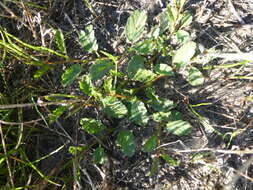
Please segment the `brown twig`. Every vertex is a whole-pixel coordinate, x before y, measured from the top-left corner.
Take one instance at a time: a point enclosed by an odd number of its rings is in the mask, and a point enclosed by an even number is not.
[[[6,160],[7,168],[9,175],[11,186],[14,187],[14,181],[10,165],[8,157],[6,156]],[[0,126],[0,133],[2,141],[2,145],[4,152],[4,154],[7,155],[7,151],[5,142],[3,133],[1,123]]]
[[[33,120],[25,122],[9,122],[1,120],[0,119],[0,124],[7,125],[27,125],[35,123],[42,120],[41,118],[39,119]]]
[[[230,9],[233,14],[241,24],[245,24],[244,20],[243,20],[236,10],[231,0],[228,0],[228,4],[230,8]]]
[[[235,154],[239,155],[246,154],[253,154],[253,150],[230,150],[214,149],[208,148],[204,148],[202,149],[194,149],[178,150],[174,150],[175,152],[182,153],[188,153],[197,152],[210,151],[216,153],[231,154]]]
[[[10,109],[21,108],[30,107],[39,106],[41,107],[53,105],[60,105],[64,106],[69,105],[75,103],[80,103],[84,101],[82,100],[67,100],[69,101],[53,102],[43,102],[31,103],[15,104],[4,105],[0,105],[0,110],[3,109]]]

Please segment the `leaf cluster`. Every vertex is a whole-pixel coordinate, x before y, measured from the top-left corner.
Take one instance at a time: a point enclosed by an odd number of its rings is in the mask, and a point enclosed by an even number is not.
[[[198,53],[197,46],[186,29],[192,23],[192,16],[187,12],[183,12],[184,0],[177,0],[158,15],[158,21],[156,25],[152,26],[147,25],[148,14],[142,10],[137,10],[133,12],[127,21],[124,32],[126,40],[125,51],[122,55],[113,55],[108,52],[100,51],[95,35],[94,29],[92,25],[87,26],[84,31],[80,31],[79,36],[79,42],[85,52],[98,56],[90,61],[91,65],[87,72],[87,66],[79,63],[75,63],[62,74],[62,82],[63,87],[67,87],[77,81],[80,89],[84,96],[89,97],[89,102],[98,107],[102,110],[102,114],[109,118],[122,119],[127,119],[132,127],[128,128],[125,126],[115,126],[118,132],[116,143],[124,154],[129,157],[134,155],[136,151],[136,144],[134,132],[134,126],[147,126],[150,121],[157,123],[154,127],[154,135],[144,142],[141,149],[143,152],[162,151],[158,148],[160,139],[160,133],[164,132],[178,136],[187,135],[191,133],[192,125],[184,119],[182,114],[176,110],[177,104],[171,100],[160,97],[155,90],[156,81],[163,77],[173,78],[177,72],[185,76],[186,80],[193,86],[200,85],[204,82],[204,78],[201,72],[196,67],[192,66],[194,56]],[[89,134],[98,136],[104,132],[109,130],[112,126],[107,126],[97,119],[93,118],[81,118],[80,123],[83,130]],[[106,160],[106,151],[101,144],[94,152],[94,162],[103,164]],[[57,45],[62,53],[66,54],[66,49],[64,39],[61,31],[57,31],[56,36]],[[56,108],[50,120],[53,121],[67,110],[65,106],[63,109]],[[177,163],[166,154],[160,154],[165,161],[175,165]],[[160,162],[154,160],[154,167]],[[123,66],[124,61],[127,65]]]

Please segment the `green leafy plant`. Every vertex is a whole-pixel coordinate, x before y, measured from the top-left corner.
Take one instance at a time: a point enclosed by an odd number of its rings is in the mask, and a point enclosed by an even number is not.
[[[136,42],[137,41],[143,36],[145,28],[146,21],[147,19],[147,15],[145,11],[135,11],[129,18],[126,25],[125,29],[125,33],[128,41],[132,43]]]
[[[128,156],[133,156],[135,152],[135,147],[136,147],[133,133],[131,131],[123,129],[123,130],[120,131],[117,137],[117,143],[121,148],[124,154]]]
[[[213,103],[203,103],[191,105],[176,86],[179,75],[188,87],[201,86],[205,81],[203,70],[236,68],[240,67],[239,71],[228,76],[227,79],[252,80],[252,76],[243,76],[240,72],[242,67],[251,66],[252,53],[215,53],[208,50],[202,51],[194,40],[188,27],[192,24],[193,16],[188,12],[184,10],[186,0],[169,0],[165,8],[153,18],[147,11],[141,10],[133,11],[126,23],[122,37],[124,46],[122,52],[110,53],[100,47],[96,35],[98,29],[94,22],[90,22],[83,30],[79,31],[73,26],[78,37],[79,48],[86,55],[79,59],[71,58],[70,51],[67,40],[72,33],[56,29],[50,30],[54,36],[54,41],[50,41],[50,48],[46,47],[49,40],[45,41],[43,32],[47,33],[46,27],[51,27],[43,22],[35,24],[32,33],[37,33],[38,25],[41,25],[39,38],[41,38],[43,46],[39,45],[41,41],[29,42],[30,38],[22,40],[10,33],[8,28],[0,27],[0,50],[1,54],[0,69],[1,84],[0,101],[1,106],[0,113],[1,122],[0,129],[1,142],[0,167],[0,173],[3,178],[0,182],[0,189],[30,189],[43,188],[40,184],[50,184],[57,185],[69,177],[54,177],[51,173],[64,173],[57,171],[58,166],[48,173],[41,170],[39,162],[60,151],[67,145],[72,158],[68,162],[63,161],[62,168],[73,166],[74,180],[77,180],[71,185],[77,185],[82,173],[86,176],[86,171],[81,169],[78,163],[87,157],[87,161],[91,160],[96,164],[106,164],[106,172],[114,155],[110,151],[110,145],[114,144],[119,153],[127,157],[142,154],[148,155],[152,159],[149,176],[157,175],[160,163],[166,163],[173,166],[179,166],[180,162],[171,155],[163,148],[164,136],[171,136],[176,139],[191,135],[193,128],[192,124],[182,112],[182,107],[195,116],[208,133],[215,133],[228,140],[227,147],[231,145],[233,139],[244,131],[239,129],[231,133],[222,134],[211,126],[207,118],[203,117],[195,111],[196,107],[209,105]],[[26,149],[42,129],[44,123],[47,130],[53,131],[67,139],[66,144],[40,158],[33,159],[34,155],[28,155]],[[17,21],[25,25],[36,19],[24,19],[4,7],[17,4],[21,7],[27,8],[22,15],[31,16],[37,11],[29,11],[30,6],[47,11],[49,6],[38,5],[34,2],[26,1],[8,0],[0,5],[8,11],[7,15],[1,15]],[[79,119],[76,126],[81,130],[76,130],[84,140],[79,143],[79,134],[75,134],[77,139],[73,140],[73,136],[68,134],[61,125],[61,120],[72,116]],[[201,56],[209,60],[215,58],[222,58],[234,60],[249,60],[230,64],[223,64],[203,66],[200,60]],[[16,74],[16,65],[24,67],[33,78],[25,77],[21,79]],[[96,21],[100,19],[90,0],[83,0],[85,5]],[[192,162],[196,163],[213,156],[201,153],[193,157]],[[175,93],[175,97],[161,93],[165,80],[169,85],[165,87]],[[144,128],[153,131],[147,136],[136,134]],[[63,69],[59,82],[58,75],[51,78],[56,68]],[[253,101],[252,95],[248,95],[245,99],[245,104]],[[22,111],[35,110],[35,114],[26,114],[24,118]],[[29,117],[33,118],[38,113],[40,118],[26,122]],[[20,35],[20,30],[14,33],[25,38],[29,32]],[[39,184],[31,183],[31,179],[42,180]],[[31,102],[31,97],[36,97],[37,101]],[[8,81],[13,73],[13,79]],[[104,179],[102,169],[100,173]],[[55,126],[62,128],[59,131]],[[48,89],[52,85],[53,89]]]
[[[93,27],[94,26],[90,25],[88,26],[87,26],[85,30],[80,32],[79,39],[79,41],[81,45],[84,49],[86,51],[90,53],[94,51],[97,51],[98,47],[97,40],[96,42],[95,34],[93,28]]]
[[[153,151],[156,147],[157,146],[158,138],[155,134],[154,136],[153,136],[149,139],[148,139],[142,148],[142,151],[145,152],[149,152]]]
[[[107,160],[107,151],[102,140],[108,136],[116,133],[117,137],[114,143],[117,145],[124,155],[131,157],[138,151],[150,154],[155,153],[159,154],[153,160],[150,175],[154,175],[157,171],[159,167],[160,159],[163,159],[170,164],[177,165],[176,161],[168,155],[161,152],[163,148],[159,148],[160,136],[162,132],[177,136],[190,135],[192,128],[190,123],[184,119],[182,113],[176,111],[177,107],[177,103],[163,97],[159,96],[155,89],[156,82],[163,78],[169,77],[173,78],[178,73],[182,74],[191,86],[200,85],[204,82],[204,77],[198,68],[192,66],[193,60],[197,52],[197,44],[191,40],[190,34],[185,29],[191,24],[192,16],[188,13],[183,11],[185,0],[180,0],[169,6],[158,15],[158,24],[154,26],[147,26],[148,15],[146,11],[138,10],[133,12],[128,19],[124,31],[126,41],[124,53],[116,56],[104,51],[100,51],[93,25],[89,25],[78,33],[80,46],[87,53],[88,58],[84,60],[77,60],[68,57],[63,31],[59,30],[55,30],[55,44],[58,46],[56,51],[48,48],[37,46],[33,46],[18,39],[4,30],[0,30],[2,38],[0,41],[0,47],[4,49],[7,54],[17,56],[23,63],[32,65],[38,68],[34,76],[35,79],[39,79],[55,65],[59,63],[71,63],[61,75],[61,83],[64,88],[68,88],[72,85],[79,84],[80,93],[78,96],[62,94],[51,94],[43,97],[47,102],[58,102],[57,106],[49,115],[48,120],[50,124],[54,122],[66,112],[71,110],[74,113],[88,106],[92,106],[101,111],[102,116],[110,119],[123,120],[127,120],[131,127],[123,126],[109,126],[99,117],[93,118],[89,117],[85,117],[80,120],[80,124],[84,132],[98,139],[98,142],[89,144],[84,147],[80,146],[71,146],[68,151],[77,158],[78,154],[87,149],[93,149],[93,161],[98,164],[104,164]],[[141,149],[137,146],[134,132],[134,128],[138,126],[143,127],[147,126],[152,119],[155,123],[154,130],[154,134],[143,142]],[[29,50],[38,52],[38,55],[51,55],[56,56],[61,60],[53,63],[43,59],[43,56],[36,56],[29,54]],[[74,104],[77,101],[79,105]],[[89,10],[93,10],[91,6]],[[122,64],[124,61],[126,65]]]
[[[85,131],[90,134],[96,134],[100,132],[101,132],[107,128],[100,122],[94,119],[90,118],[84,118],[82,119],[81,119],[80,123]]]
[[[156,81],[163,77],[174,77],[175,73],[182,73],[191,86],[200,85],[204,82],[204,78],[202,74],[197,68],[192,66],[192,60],[197,53],[197,46],[195,42],[190,40],[190,34],[184,29],[191,24],[192,17],[188,12],[184,12],[183,8],[185,1],[181,0],[172,5],[158,15],[159,24],[151,27],[150,31],[147,30],[147,20],[148,16],[146,12],[140,10],[134,11],[128,19],[125,29],[125,36],[127,42],[124,55],[130,55],[130,59],[126,58],[128,63],[125,71],[121,70],[119,57],[115,56],[103,51],[100,52],[92,25],[87,26],[85,30],[80,32],[79,39],[81,44],[85,51],[89,53],[96,52],[101,53],[99,57],[93,60],[88,72],[84,73],[81,64],[74,64],[63,73],[62,78],[62,85],[65,87],[73,83],[76,79],[80,78],[79,82],[80,90],[85,94],[90,96],[90,101],[102,108],[102,112],[108,117],[119,119],[128,118],[129,122],[135,125],[146,126],[150,120],[157,122],[161,128],[158,133],[147,140],[142,147],[142,152],[150,152],[155,150],[158,144],[159,134],[162,131],[179,136],[191,134],[192,127],[190,123],[184,120],[181,113],[174,110],[178,105],[171,100],[160,97],[156,93],[154,86]],[[119,130],[116,142],[119,146],[124,154],[128,156],[133,156],[136,150],[135,138],[133,134],[130,130],[119,127]],[[79,122],[87,133],[95,135],[108,130],[106,126],[96,119],[90,118],[84,118]],[[101,147],[94,152],[94,160],[99,163],[103,162],[104,151]],[[61,52],[66,52],[62,42],[63,36],[58,32],[57,43]],[[170,46],[170,39],[176,38],[176,44]],[[139,86],[135,85],[132,87],[128,86],[133,81],[140,84]],[[54,113],[62,114],[63,110],[56,109]],[[165,59],[172,60],[168,62],[160,61]],[[138,94],[142,91],[143,95]],[[159,161],[155,161],[156,165]]]
[[[104,164],[106,161],[107,163],[107,157],[105,151],[102,147],[98,147],[93,154],[93,158],[95,163]]]

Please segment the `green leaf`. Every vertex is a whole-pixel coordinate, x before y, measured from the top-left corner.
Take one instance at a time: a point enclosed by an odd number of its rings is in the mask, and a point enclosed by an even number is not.
[[[108,74],[110,70],[114,68],[114,65],[112,61],[110,60],[98,60],[97,62],[90,67],[90,73],[91,79],[92,81],[96,81],[102,78]]]
[[[101,122],[91,118],[82,118],[80,121],[80,123],[82,126],[84,130],[90,134],[96,134],[101,132],[107,128],[101,123]]]
[[[49,115],[49,123],[52,123],[57,119],[66,111],[67,111],[68,107],[64,106],[60,106],[62,107],[59,107],[54,110],[53,110],[52,114]]]
[[[125,105],[115,97],[109,96],[106,97],[102,100],[104,105],[104,111],[107,115],[117,118],[123,118],[128,112],[128,111]]]
[[[189,13],[184,13],[182,19],[180,21],[180,28],[182,28],[186,27],[190,25],[193,19],[192,15]]]
[[[167,112],[175,107],[177,105],[174,102],[168,99],[161,98],[155,94],[155,90],[152,88],[147,88],[146,90],[145,88],[145,93],[148,98],[149,98],[148,102],[147,102],[149,106],[150,106],[156,111],[161,112],[159,111],[166,112]]]
[[[44,64],[44,65],[35,72],[34,77],[36,79],[38,79],[42,77],[42,75],[43,75],[51,69],[52,67],[49,65]]]
[[[169,164],[173,166],[178,166],[178,161],[172,158],[167,154],[161,154],[161,157]]]
[[[143,35],[147,18],[147,15],[145,11],[144,11],[136,10],[138,11],[134,11],[130,17],[128,18],[127,23],[125,29],[125,33],[128,41],[132,43],[133,43],[139,40]]]
[[[133,78],[133,80],[139,81],[142,82],[148,82],[154,80],[156,76],[151,70],[143,69],[139,69],[136,74]]]
[[[81,78],[83,79],[79,82],[79,87],[82,92],[88,95],[92,96],[92,92],[94,87],[93,87],[90,76],[89,75],[85,75]]]
[[[161,98],[159,98],[155,100],[151,100],[150,99],[149,104],[153,109],[157,111],[161,111],[166,112],[174,108],[175,108],[176,104],[172,101],[167,99]]]
[[[132,77],[133,79],[139,69],[145,69],[144,62],[145,62],[145,58],[139,55],[134,55],[130,60],[128,64],[127,70],[128,76],[128,77],[132,79]]]
[[[159,97],[155,94],[156,92],[154,87],[148,87],[150,88],[146,88],[145,91],[146,96],[151,100],[149,101],[153,100],[157,100]]]
[[[142,148],[142,151],[145,152],[149,152],[153,151],[156,147],[157,145],[158,137],[155,135],[153,136],[149,139],[147,141]]]
[[[74,64],[76,65],[73,65],[64,72],[61,78],[62,78],[61,82],[64,87],[65,87],[73,83],[76,78],[78,77],[81,72],[81,66],[78,64]]]
[[[148,35],[148,38],[152,38],[157,39],[159,37],[160,31],[159,25],[155,25],[157,26],[153,26],[150,31]]]
[[[143,82],[147,82],[154,79],[156,76],[152,71],[145,69],[144,63],[145,59],[143,57],[139,55],[136,55],[132,57],[132,58],[129,62],[127,70],[128,76],[130,78],[137,81]]]
[[[66,47],[65,43],[64,36],[61,30],[56,30],[55,36],[56,42],[58,48],[63,54],[67,54]]]
[[[167,131],[168,132],[178,136],[188,135],[187,134],[191,133],[192,129],[192,127],[190,123],[186,121],[181,120],[178,120],[174,121],[167,123],[166,127]]]
[[[187,43],[185,42],[189,41],[190,37],[190,34],[187,32],[183,30],[178,30],[176,33],[177,40],[181,43]]]
[[[152,162],[151,169],[150,173],[147,175],[151,176],[154,176],[158,171],[160,163],[160,159],[158,157],[154,157]]]
[[[183,116],[181,112],[175,111],[172,111],[171,110],[169,119],[170,121],[183,120]]]
[[[111,76],[115,77],[116,76],[122,78],[126,77],[125,76],[125,73],[118,71],[120,70],[115,71],[117,70],[111,70],[110,73]]]
[[[196,43],[192,41],[190,41],[186,43],[178,49],[173,57],[173,63],[181,63],[181,62],[185,63],[189,62],[194,55],[196,50]]]
[[[188,74],[187,81],[193,86],[195,86],[200,85],[204,83],[204,77],[202,73],[195,67],[191,67],[189,71],[188,70]]]
[[[153,114],[153,120],[157,122],[160,122],[169,121],[171,113],[172,112],[157,112]]]
[[[134,123],[142,126],[146,125],[149,119],[147,114],[147,110],[143,102],[139,101],[136,100],[136,101],[131,102],[130,113],[130,118],[129,118],[131,122],[135,122]]]
[[[169,76],[174,75],[172,67],[171,67],[166,64],[158,64],[156,65],[155,65],[154,69],[156,73],[163,75],[165,75]]]
[[[113,92],[114,92],[113,82],[113,78],[111,77],[112,76],[108,77],[104,80],[103,87],[106,93],[109,94]]]
[[[96,164],[104,164],[107,160],[106,154],[105,153],[104,148],[100,147],[98,147],[93,154],[93,159]]]
[[[96,89],[92,83],[90,75],[88,74],[89,75],[85,75],[81,78],[83,79],[79,82],[79,87],[82,92],[87,95],[95,97],[95,98],[100,99],[102,98],[102,94],[99,92],[100,91]]]
[[[158,52],[161,52],[161,55],[165,57],[166,57],[171,54],[168,53],[171,51],[169,46],[166,45],[165,36],[159,36],[156,42],[156,47]]]
[[[184,4],[185,6],[186,0],[180,0],[176,2],[178,2],[179,3],[179,7],[182,11]]]
[[[155,49],[155,44],[153,40],[147,39],[148,40],[141,41],[135,44],[131,49],[136,51],[138,53],[144,55],[152,54]]]
[[[92,25],[88,25],[85,30],[86,31],[80,31],[79,40],[79,41],[81,45],[84,49],[86,51],[89,53],[93,53],[91,52],[96,51],[98,50],[98,46],[97,41],[95,35],[95,31],[94,33],[93,27]]]
[[[187,0],[180,0],[180,8],[183,9],[183,7],[185,4]]]
[[[154,113],[153,116],[154,121],[159,122],[166,122],[170,121],[183,120],[183,116],[181,112],[176,111],[172,110],[174,111],[164,112],[162,112],[162,111]]]
[[[121,148],[124,154],[125,154],[130,157],[134,155],[136,146],[135,144],[135,140],[134,136],[131,131],[123,129],[123,130],[120,131],[117,137],[116,143],[117,141],[117,143]]]
[[[158,15],[159,21],[159,26],[160,30],[159,34],[163,34],[170,26],[170,23],[168,11],[164,11]]]
[[[70,146],[68,152],[69,150],[69,153],[73,154],[71,155],[76,155],[78,153],[83,151],[87,149],[87,146]]]
[[[174,6],[167,6],[167,9],[168,19],[171,24],[172,22],[174,26],[174,22],[176,21],[177,17],[178,13],[179,14],[177,10]]]

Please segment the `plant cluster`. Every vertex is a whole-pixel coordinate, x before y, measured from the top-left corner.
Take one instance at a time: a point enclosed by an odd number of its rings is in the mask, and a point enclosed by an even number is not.
[[[79,42],[84,51],[89,55],[87,59],[83,60],[78,60],[70,58],[67,53],[64,36],[61,30],[55,30],[55,40],[58,50],[54,50],[44,47],[31,45],[22,41],[2,28],[0,30],[0,46],[3,51],[2,60],[6,61],[12,56],[24,64],[33,65],[39,67],[34,76],[35,80],[41,79],[42,76],[49,71],[54,69],[55,65],[65,63],[71,63],[71,66],[65,70],[61,77],[61,83],[63,87],[68,87],[72,84],[78,82],[81,95],[57,94],[51,94],[43,97],[46,100],[38,100],[35,105],[59,105],[49,116],[48,122],[43,116],[42,119],[46,122],[52,123],[69,110],[73,110],[70,115],[75,113],[81,109],[91,106],[98,108],[105,117],[120,120],[127,120],[130,125],[124,126],[106,126],[100,119],[87,117],[80,119],[80,124],[83,130],[89,134],[100,138],[116,131],[117,133],[116,143],[124,154],[130,157],[134,155],[136,151],[136,143],[133,131],[135,126],[146,126],[152,120],[154,124],[154,134],[143,143],[141,151],[146,152],[151,152],[156,150],[163,159],[173,165],[178,163],[160,149],[159,146],[161,132],[165,131],[167,133],[179,136],[191,134],[192,126],[188,121],[184,120],[182,113],[176,110],[177,104],[171,100],[159,96],[156,91],[156,85],[157,81],[163,78],[172,78],[178,73],[183,74],[191,86],[200,85],[204,82],[204,78],[201,72],[191,64],[194,57],[198,52],[197,44],[192,40],[190,35],[185,29],[192,23],[192,17],[190,13],[182,11],[186,0],[175,0],[173,4],[167,6],[153,21],[157,23],[151,26],[147,24],[148,16],[147,12],[143,10],[137,10],[132,13],[128,19],[125,28],[124,33],[126,41],[124,52],[120,55],[114,55],[105,51],[100,51],[95,35],[95,31],[92,25],[88,25],[83,31],[78,32]],[[93,154],[95,163],[103,164],[107,159],[105,146],[99,141]],[[93,146],[95,143],[86,145],[88,147],[71,146],[68,151],[75,155]],[[29,166],[35,169],[45,179],[50,183],[54,183],[48,179],[34,166],[32,162],[29,162]],[[159,163],[159,158],[155,158],[151,171],[151,175]],[[52,60],[58,59],[60,61],[51,61],[48,55],[52,56]]]
[[[79,80],[79,86],[81,91],[90,98],[86,101],[86,105],[95,105],[102,109],[102,113],[108,117],[118,119],[127,119],[131,124],[142,126],[146,126],[151,119],[158,124],[154,127],[154,135],[147,139],[142,148],[142,152],[150,152],[156,149],[159,143],[159,136],[161,131],[164,130],[168,133],[180,136],[189,134],[192,129],[191,124],[183,119],[182,113],[175,110],[177,104],[171,100],[163,98],[156,94],[155,85],[158,80],[165,77],[173,77],[175,73],[180,73],[184,75],[189,83],[194,86],[202,84],[204,80],[202,73],[195,67],[191,66],[191,61],[197,52],[197,46],[195,42],[191,41],[191,35],[184,29],[190,25],[192,21],[192,17],[190,13],[183,11],[185,0],[180,0],[169,6],[156,17],[158,23],[153,26],[148,26],[147,23],[148,16],[146,11],[137,10],[133,12],[127,21],[124,32],[126,39],[125,51],[122,55],[116,56],[104,51],[98,51],[98,46],[94,30],[92,25],[87,26],[84,31],[79,32],[79,41],[84,50],[88,53],[97,53],[97,58],[92,58],[92,63],[87,70],[87,65],[75,63],[63,73],[61,82],[64,87],[71,85],[75,80]],[[131,128],[120,126],[116,142],[120,147],[123,153],[128,156],[133,156],[136,150],[136,144],[134,135]],[[92,118],[83,118],[79,121],[84,131],[92,135],[97,135],[109,130],[110,126],[106,126],[99,120]],[[96,162],[102,163],[105,159],[105,151],[102,145],[95,150],[94,155]],[[59,32],[56,39],[58,46],[62,53],[66,52],[63,35]],[[67,108],[62,106],[53,111],[53,118],[55,119],[65,112]]]
[[[36,2],[13,0],[5,0],[0,6],[7,14],[1,15],[3,24],[0,28],[0,136],[1,140],[0,153],[0,189],[22,189],[45,188],[49,183],[64,188],[70,183],[74,186],[80,182],[84,173],[93,189],[93,185],[88,173],[80,165],[85,163],[102,166],[103,170],[100,174],[103,179],[102,185],[107,185],[107,179],[112,175],[114,180],[116,175],[110,171],[115,163],[113,158],[123,158],[131,161],[144,156],[152,159],[149,176],[157,175],[160,163],[164,163],[175,171],[184,168],[185,164],[202,164],[208,167],[209,172],[208,177],[213,176],[212,171],[216,170],[215,153],[228,154],[251,154],[250,150],[239,151],[204,148],[196,151],[195,147],[199,147],[199,142],[193,142],[194,128],[188,118],[192,118],[200,123],[207,135],[215,133],[223,140],[227,149],[233,148],[234,140],[244,139],[252,123],[251,114],[253,98],[250,88],[229,94],[234,89],[245,86],[245,81],[252,81],[252,52],[244,53],[241,48],[229,49],[218,46],[221,51],[212,49],[203,50],[195,41],[194,35],[191,31],[193,16],[185,10],[186,0],[170,0],[160,12],[140,10],[133,11],[127,20],[121,40],[122,51],[110,52],[100,47],[98,40],[97,20],[107,18],[107,7],[101,16],[96,15],[99,9],[103,10],[108,4],[100,6],[100,2],[93,3],[88,0],[84,0],[80,12],[88,10],[96,21],[86,25],[83,30],[78,31],[67,15],[67,10],[65,16],[74,29],[74,35],[54,28],[44,19],[66,2]],[[194,150],[174,150],[181,153],[188,152],[182,160],[168,154],[167,137],[183,140],[188,137],[186,146]],[[76,58],[71,54],[69,38],[75,37],[79,55],[83,53],[84,57]],[[44,163],[61,159],[53,159],[64,153],[64,158],[55,167]],[[190,104],[198,98],[191,96],[194,89],[197,96],[206,99],[194,105]],[[32,33],[35,43],[24,42],[21,37],[29,38]],[[72,119],[78,124],[68,128],[67,123]],[[213,79],[204,85],[205,79],[202,73]],[[29,29],[31,33],[21,33],[24,28]],[[13,22],[18,31],[11,31]],[[228,47],[237,46],[232,40]],[[236,113],[231,109],[233,105],[237,106]],[[216,130],[212,125],[224,126]],[[51,150],[60,142],[61,146]],[[70,0],[65,7],[72,5]],[[197,39],[203,39],[202,33]],[[213,141],[208,135],[208,142]],[[117,26],[122,23],[119,18]],[[213,63],[209,61],[218,57]],[[233,64],[229,61],[240,61]],[[198,107],[203,116],[198,113]],[[120,171],[125,167],[120,165]],[[196,23],[200,22],[196,16]],[[50,35],[50,42],[46,36]],[[237,96],[239,100],[233,102]],[[147,168],[138,166],[142,170]],[[53,135],[44,135],[53,132]],[[235,87],[229,88],[236,83]],[[23,27],[19,28],[21,22]]]

